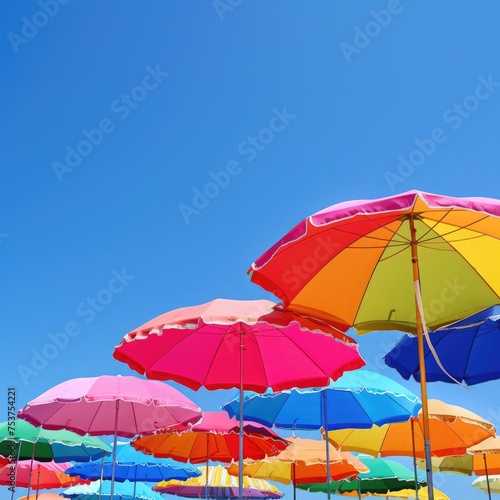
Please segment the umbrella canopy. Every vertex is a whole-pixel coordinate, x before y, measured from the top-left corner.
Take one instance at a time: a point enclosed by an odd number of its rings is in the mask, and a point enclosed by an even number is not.
[[[491,493],[500,494],[500,475],[493,475],[489,476],[488,480],[483,476],[479,477],[472,482],[472,485],[476,488],[486,492],[488,491],[488,482]]]
[[[203,413],[199,407],[180,392],[164,383],[127,376],[101,376],[97,377],[71,379],[55,386],[27,404],[19,413],[19,417],[35,425],[54,430],[65,429],[81,434],[104,435],[116,434],[125,437],[132,437],[138,434],[156,431],[160,428],[198,422]]]
[[[230,475],[224,467],[218,466],[212,466],[208,468],[208,478],[206,468],[200,467],[203,476],[189,479],[183,482],[174,480],[160,483],[153,489],[156,491],[185,497],[198,498],[204,497],[211,498],[230,499],[238,497],[239,483],[237,477]],[[264,480],[251,478],[243,476],[243,497],[249,499],[280,498],[284,495],[276,487]]]
[[[111,481],[104,481],[96,480],[87,485],[82,485],[71,487],[64,491],[61,495],[66,498],[70,498],[74,500],[99,500],[101,496],[111,500],[124,499],[163,500],[161,496],[149,487],[139,482],[133,482],[126,481],[121,483],[117,483],[112,489]]]
[[[17,462],[16,482],[16,486],[25,488],[42,489],[58,488],[85,483],[86,481],[78,477],[71,477],[64,472],[73,465],[69,462],[65,463],[43,462],[25,460]],[[8,473],[8,467],[0,473],[0,485],[11,485],[11,479]]]
[[[151,379],[174,380],[194,390],[204,387],[210,390],[237,388],[243,383],[245,389],[263,392],[269,387],[280,390],[296,387],[323,386],[328,384],[330,378],[337,379],[346,371],[359,368],[365,364],[359,355],[357,345],[351,338],[330,328],[327,335],[301,328],[300,316],[272,311],[275,303],[265,300],[243,301],[218,299],[198,306],[178,309],[162,315],[129,333],[115,349],[113,356]],[[240,364],[240,354],[244,355],[244,365]],[[288,322],[280,318],[278,314],[286,315]]]
[[[122,482],[127,480],[132,481],[155,482],[172,479],[184,480],[201,474],[198,469],[189,464],[181,464],[171,459],[159,459],[149,455],[145,455],[137,451],[128,443],[118,443],[117,448],[115,470],[115,480]],[[112,467],[112,458],[106,457],[104,463],[104,468],[101,461],[96,461],[84,464],[77,464],[66,471],[69,476],[78,476],[84,479],[96,480],[102,478],[107,480],[111,479]]]
[[[251,393],[244,394],[243,411],[246,418],[268,425],[280,428],[309,429],[318,429],[322,427],[329,429],[350,428],[366,428],[387,423],[406,421],[412,416],[416,416],[421,406],[419,398],[401,385],[382,375],[366,370],[358,370],[344,373],[338,380],[332,381],[326,388],[297,389],[276,393],[268,391],[262,395]],[[239,419],[239,397],[223,405],[230,416],[234,415]]]
[[[289,444],[287,448],[275,456],[260,460],[245,460],[242,474],[255,478],[272,480],[287,484],[295,484],[327,481],[327,464],[325,446],[322,441],[298,438],[294,438],[286,438]],[[367,472],[368,468],[353,455],[349,453],[339,451],[330,444],[330,456],[330,478],[337,480],[355,476],[360,472]],[[231,475],[238,475],[239,469],[238,464],[233,462],[226,468]]]
[[[500,348],[500,306],[496,305],[455,323],[438,329],[429,336],[441,362],[446,369],[455,379],[472,385],[500,378],[500,368],[496,354]],[[417,337],[404,336],[385,357],[385,363],[398,371],[403,378],[407,379],[411,377],[420,382]],[[425,348],[426,373],[428,381],[454,382],[439,366],[435,358],[426,343]]]
[[[190,462],[195,464],[204,463],[210,460],[228,463],[239,458],[239,422],[234,418],[229,418],[225,412],[206,412],[201,422],[192,426],[190,430],[182,433],[168,432],[159,432],[151,435],[141,436],[134,439],[131,444],[135,449],[145,453],[164,458],[168,457],[183,462]],[[287,447],[288,442],[270,429],[258,423],[252,422],[244,422],[244,458],[252,458],[257,459],[275,455]]]
[[[470,475],[474,473],[478,475],[483,475],[487,478],[492,475],[500,474],[500,438],[496,437],[491,437],[467,449],[467,453],[461,456],[454,456],[439,458],[433,458],[432,463],[433,469],[443,472],[450,472]],[[486,483],[486,488],[488,491],[489,498],[491,498],[491,491],[488,490],[488,486]],[[417,465],[421,468],[421,462]]]
[[[9,455],[12,443],[20,443],[19,460],[27,460],[33,458],[39,461],[45,461],[66,462],[71,460],[78,461],[87,461],[94,460],[102,456],[103,451],[107,453],[111,452],[111,448],[98,438],[87,435],[81,436],[68,430],[49,430],[34,426],[23,420],[17,419],[14,426],[8,426],[9,422],[0,423],[0,454]]]
[[[113,497],[117,436],[132,437],[141,433],[151,432],[166,427],[185,427],[198,421],[202,415],[201,409],[180,392],[164,383],[127,376],[101,376],[96,377],[72,379],[57,385],[30,402],[18,413],[20,417],[35,425],[41,425],[45,428],[54,430],[65,429],[82,434],[88,433],[92,435],[114,434],[114,443],[111,488],[111,496]]]
[[[372,494],[368,496],[387,498],[396,498],[411,499],[416,498],[416,491],[413,489],[405,489],[403,490],[395,491],[391,491],[386,494]],[[428,487],[424,486],[418,490],[418,500],[429,500],[429,494]],[[448,496],[438,489],[434,488],[434,500],[451,500]]]
[[[274,309],[275,304],[266,300],[245,301],[218,299],[205,304],[175,310],[156,318],[128,334],[115,349],[113,356],[149,378],[165,380],[170,379],[196,390],[203,386],[208,389],[226,389],[239,387],[241,400],[244,389],[263,392],[267,389],[281,390],[297,387],[325,386],[332,379],[337,379],[346,371],[359,368],[365,364],[358,352],[357,345],[353,340],[333,327],[307,317],[301,325],[301,316],[294,313]],[[243,446],[243,424],[240,423],[239,454],[240,461],[244,455]],[[242,496],[243,481],[240,475],[240,500]]]
[[[24,496],[17,499],[19,500],[62,500],[63,497],[57,494],[51,493],[44,493],[40,494],[36,494],[27,496]]]
[[[426,323],[432,329],[448,324],[500,302],[500,281],[497,270],[500,265],[500,201],[483,198],[455,198],[414,191],[375,200],[352,201],[331,206],[305,219],[255,261],[250,270],[251,280],[280,297],[287,307],[311,316],[334,320],[355,326],[360,333],[382,329],[416,332],[415,292],[412,276],[412,244],[417,244],[421,292]]]
[[[454,473],[466,475],[486,475],[486,470],[484,462],[483,455],[472,455],[468,453],[460,456],[434,457],[432,460],[433,470],[443,473]],[[487,455],[487,463],[488,473],[492,475],[496,475],[500,474],[500,455]],[[425,469],[425,462],[422,460],[418,460],[417,464],[420,469]]]
[[[331,443],[347,451],[358,451],[372,455],[391,456],[415,456],[423,459],[425,455],[424,446],[422,415],[418,418],[404,423],[395,423],[369,429],[347,429],[328,432],[328,438]],[[468,448],[495,434],[494,425],[476,414],[458,406],[447,404],[439,400],[429,400],[429,420],[432,439],[431,454],[437,456],[460,455],[466,453]]]
[[[483,198],[455,198],[414,191],[376,200],[363,200],[337,204],[313,215],[298,224],[260,257],[250,268],[251,280],[282,299],[287,308],[312,316],[354,326],[360,334],[376,330],[401,330],[418,334],[422,397],[427,475],[432,499],[432,477],[425,366],[423,355],[423,336],[428,326],[433,329],[461,319],[500,302],[500,278],[497,271],[500,265],[500,201]]]
[[[387,494],[388,491],[397,491],[403,489],[415,487],[415,479],[412,471],[398,462],[391,460],[371,457],[366,455],[358,455],[358,459],[369,468],[369,472],[359,474],[357,478],[351,480],[331,481],[331,490],[338,494],[342,494],[347,492],[370,493],[383,493]],[[299,484],[298,488],[314,492],[327,492],[327,483]],[[422,486],[426,483],[419,481]]]

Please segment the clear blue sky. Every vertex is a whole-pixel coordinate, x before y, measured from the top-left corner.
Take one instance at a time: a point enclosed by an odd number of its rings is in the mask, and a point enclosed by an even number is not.
[[[500,93],[500,4],[492,0],[418,1],[404,0],[348,1],[249,0],[145,1],[26,0],[5,4],[0,21],[2,37],[2,188],[0,221],[3,303],[1,316],[3,387],[17,387],[18,408],[58,382],[75,377],[131,372],[111,357],[114,345],[130,330],[162,312],[219,298],[272,298],[250,282],[244,271],[257,257],[302,218],[336,202],[380,197],[412,189],[457,196],[500,197],[498,185]],[[500,425],[499,382],[491,382],[470,390],[439,384],[430,385],[430,396],[465,406]],[[397,377],[379,361],[400,335],[395,333],[375,333],[358,339],[369,367]],[[485,497],[470,486],[472,478],[436,475],[436,483],[454,499]],[[214,410],[235,394],[184,391],[206,410]],[[67,345],[40,358],[51,337],[67,327],[74,335]]]

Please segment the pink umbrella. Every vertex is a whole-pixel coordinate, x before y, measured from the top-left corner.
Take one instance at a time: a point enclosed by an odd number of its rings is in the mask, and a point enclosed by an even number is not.
[[[81,434],[100,435],[114,435],[111,495],[113,497],[114,477],[114,470],[117,436],[132,437],[138,434],[150,433],[162,428],[175,426],[183,428],[197,422],[202,416],[202,411],[198,406],[177,390],[161,382],[141,379],[129,376],[101,376],[97,377],[72,379],[55,386],[27,404],[19,413],[19,417],[34,425],[54,430],[65,429]]]
[[[337,379],[346,371],[359,368],[365,364],[358,352],[357,343],[333,326],[294,313],[274,308],[275,303],[265,300],[243,301],[218,299],[205,304],[174,310],[158,317],[126,335],[113,354],[115,358],[128,364],[131,368],[152,379],[173,380],[196,390],[203,386],[208,389],[226,389],[240,387],[240,404],[243,405],[243,389],[263,392],[268,388],[278,391],[298,387],[320,387],[328,385],[331,379]],[[243,417],[240,421],[240,461],[243,456]],[[240,496],[242,482],[240,477]]]
[[[27,460],[22,460],[17,463],[17,471],[15,484],[20,487],[37,489],[35,490],[65,487],[80,484],[89,484],[90,481],[81,479],[80,477],[72,477],[64,473],[68,469],[74,465],[70,462],[56,463],[52,461],[50,462],[42,462]],[[0,485],[11,485],[11,479],[8,472],[8,469],[4,469],[0,474]],[[34,474],[31,473],[33,468]]]

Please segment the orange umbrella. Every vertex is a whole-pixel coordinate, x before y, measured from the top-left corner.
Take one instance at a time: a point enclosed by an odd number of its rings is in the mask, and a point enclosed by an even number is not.
[[[417,418],[412,418],[409,422],[389,424],[379,427],[375,426],[370,429],[345,429],[328,432],[328,439],[334,446],[338,446],[347,451],[358,451],[375,456],[379,454],[383,456],[407,456],[421,458],[425,458],[422,411]],[[495,428],[493,424],[474,413],[461,407],[447,404],[439,400],[429,400],[429,422],[432,439],[431,454],[436,457],[464,454],[472,446],[477,444],[491,436],[495,436]]]
[[[295,497],[295,486],[302,483],[323,482],[327,481],[327,464],[325,443],[317,440],[294,438],[285,438],[289,444],[287,448],[275,456],[260,460],[245,460],[243,471],[244,475],[256,478],[272,480],[294,485],[294,499]],[[340,452],[330,444],[329,446],[330,478],[336,480],[357,476],[358,472],[368,472],[369,468],[351,454],[346,452]],[[227,468],[230,474],[238,476],[239,470],[238,464],[233,462]]]
[[[471,475],[473,473],[479,476],[486,476],[486,485],[489,485],[488,478],[491,475],[496,475],[500,474],[500,438],[496,437],[491,437],[467,449],[467,453],[463,455],[438,458],[432,458],[432,464],[433,470],[438,470],[441,472],[448,472]],[[422,467],[422,460],[418,464],[419,468],[425,468],[425,463]],[[491,493],[488,488],[489,499],[491,497]]]
[[[168,432],[168,429],[149,435],[139,436],[130,443],[137,450],[147,454],[151,454],[159,458],[171,458],[180,462],[205,463],[211,460],[229,463],[234,459],[239,459],[239,421],[234,418],[229,418],[226,412],[205,412],[201,422],[192,426],[190,430],[182,433]],[[276,455],[288,445],[287,441],[266,426],[255,422],[248,421],[243,424],[245,458],[259,459],[268,456]]]

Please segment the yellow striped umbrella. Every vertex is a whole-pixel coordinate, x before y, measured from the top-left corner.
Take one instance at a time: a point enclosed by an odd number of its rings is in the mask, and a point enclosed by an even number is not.
[[[190,478],[184,481],[174,480],[164,481],[157,484],[153,489],[158,492],[193,498],[220,498],[227,499],[238,498],[239,494],[239,480],[237,476],[232,476],[223,466],[209,466],[207,476],[207,467],[199,467],[202,475],[195,478]],[[282,492],[265,480],[252,478],[243,475],[243,498],[249,498],[262,499],[266,498],[277,499],[283,496]]]

